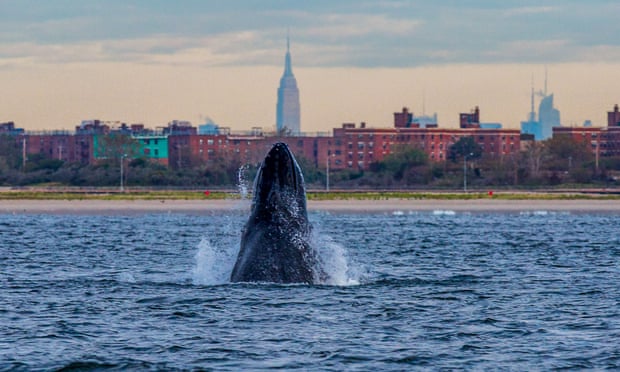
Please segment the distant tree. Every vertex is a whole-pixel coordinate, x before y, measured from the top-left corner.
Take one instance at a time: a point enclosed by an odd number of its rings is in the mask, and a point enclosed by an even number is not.
[[[57,159],[51,159],[40,154],[31,154],[26,165],[26,171],[30,172],[42,170],[50,172],[54,172],[63,167],[64,161]]]
[[[465,156],[469,159],[476,159],[480,158],[483,152],[482,148],[475,140],[471,135],[467,137],[461,137],[458,141],[451,145],[448,151],[448,158],[454,162],[455,162],[461,159]]]
[[[592,164],[594,156],[589,142],[577,140],[570,136],[554,136],[554,137],[545,141],[545,145],[549,156],[550,156],[550,166],[553,170],[564,171],[570,171],[571,168],[581,168]]]
[[[428,157],[424,151],[414,147],[404,146],[400,146],[393,149],[392,153],[386,156],[382,161],[378,162],[372,163],[370,167],[371,173],[369,177],[374,177],[377,184],[381,178],[386,186],[393,185],[392,181],[406,185],[425,183],[429,181],[432,177],[432,173],[428,164],[429,162]]]
[[[0,170],[4,169],[7,170],[14,170],[19,169],[22,163],[22,153],[21,149],[20,142],[15,136],[5,135],[0,135]]]
[[[536,141],[532,141],[525,146],[525,150],[523,153],[523,158],[524,168],[527,169],[529,176],[534,179],[538,179],[541,175],[542,168],[549,156],[544,144],[540,142]]]
[[[97,137],[98,142],[97,145],[97,154],[100,159],[106,159],[114,162],[114,164],[118,163],[122,156],[124,159],[134,159],[139,157],[141,145],[140,145],[139,141],[126,134],[116,133],[112,133],[110,134]]]
[[[314,162],[299,154],[295,157],[302,171],[304,178],[305,184],[316,184],[325,182],[325,173],[320,170],[315,166]]]
[[[279,137],[290,137],[292,134],[292,130],[287,127],[283,127],[279,129],[278,129],[276,134],[278,138]]]

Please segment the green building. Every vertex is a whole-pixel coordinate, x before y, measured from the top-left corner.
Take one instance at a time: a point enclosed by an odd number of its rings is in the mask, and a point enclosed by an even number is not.
[[[165,135],[131,135],[132,141],[128,139],[128,135],[124,134],[115,134],[95,134],[93,140],[94,144],[94,158],[99,159],[106,158],[110,156],[115,157],[116,153],[134,154],[128,157],[145,158],[164,165],[168,165],[168,137]],[[119,136],[115,140],[113,136]],[[139,147],[136,149],[136,144]]]
[[[146,158],[150,159],[159,163],[167,165],[168,163],[168,137],[164,135],[134,135],[133,138],[140,142],[140,154]]]

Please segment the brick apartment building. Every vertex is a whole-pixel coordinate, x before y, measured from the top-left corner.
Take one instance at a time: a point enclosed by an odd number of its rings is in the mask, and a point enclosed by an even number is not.
[[[608,111],[608,121],[606,127],[553,127],[553,136],[569,136],[577,141],[583,141],[588,142],[593,153],[597,158],[600,157],[620,156],[620,112],[619,107],[616,103],[612,111]]]
[[[68,132],[62,132],[51,132],[29,133],[25,136],[26,142],[26,155],[40,155],[45,158],[60,160],[71,163],[89,164],[95,161],[93,150],[93,136],[89,134],[72,134]]]
[[[148,130],[141,124],[127,125],[123,123],[92,120],[82,122],[73,133],[64,131],[26,134],[26,154],[40,154],[48,158],[85,164],[95,163],[100,157],[101,136],[120,133],[130,135],[140,143],[140,155],[162,164],[175,168],[204,165],[214,160],[235,160],[243,164],[252,164],[260,162],[272,144],[278,141],[286,142],[297,157],[302,157],[319,168],[325,168],[329,158],[329,168],[335,170],[367,170],[373,162],[380,161],[399,147],[410,146],[423,150],[433,162],[446,161],[450,146],[463,137],[473,137],[487,156],[502,156],[520,151],[520,130],[482,128],[479,121],[480,110],[477,106],[472,114],[460,114],[460,129],[442,129],[435,123],[426,124],[423,128],[413,120],[413,114],[405,108],[395,113],[393,126],[389,128],[372,128],[364,124],[345,123],[339,128],[334,128],[331,136],[301,136],[279,137],[257,130],[243,134],[234,134],[224,131],[212,134],[198,134],[196,129],[188,122],[172,120],[166,127],[156,131]]]
[[[145,129],[143,125],[128,125],[95,120],[83,122],[74,132],[60,131],[55,132],[25,133],[11,122],[0,124],[0,134],[19,135],[20,141],[25,139],[26,155],[39,154],[48,158],[84,164],[91,164],[97,161],[97,137],[115,133],[130,135],[140,143],[140,155],[162,164],[175,168],[206,165],[215,160],[235,160],[242,164],[255,164],[261,161],[271,145],[278,141],[285,141],[298,158],[302,157],[319,168],[327,168],[327,161],[331,170],[367,170],[373,162],[380,161],[401,146],[414,147],[424,151],[432,162],[445,162],[451,146],[463,137],[471,137],[482,147],[484,156],[499,157],[517,153],[521,150],[522,137],[519,130],[490,127],[480,122],[480,110],[477,106],[472,112],[459,114],[459,128],[449,129],[440,127],[435,123],[426,123],[423,128],[413,120],[413,114],[406,108],[394,114],[393,127],[372,128],[364,124],[345,123],[339,128],[334,128],[331,136],[300,136],[280,137],[257,130],[242,134],[235,134],[224,130],[210,134],[198,134],[196,129],[188,122],[174,121],[156,131]],[[617,104],[612,111],[608,112],[608,127],[553,127],[554,136],[569,135],[573,138],[589,142],[594,153],[600,156],[620,156],[620,111]]]

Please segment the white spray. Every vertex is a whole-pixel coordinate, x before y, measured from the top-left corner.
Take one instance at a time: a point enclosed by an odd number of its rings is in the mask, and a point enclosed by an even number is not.
[[[219,232],[219,237],[204,237],[199,244],[195,259],[196,264],[192,271],[193,283],[199,285],[219,285],[229,283],[232,270],[239,250],[240,236],[245,220],[229,218],[228,222]],[[317,272],[323,271],[326,275],[326,280],[320,284],[341,286],[358,285],[361,275],[358,269],[351,265],[347,256],[345,248],[334,241],[330,236],[323,234],[315,227],[313,231],[310,244],[317,250],[320,268],[316,268]],[[248,209],[249,205],[248,192],[248,185],[246,177],[246,173],[249,167],[245,165],[238,170],[238,187],[241,199],[238,209]]]

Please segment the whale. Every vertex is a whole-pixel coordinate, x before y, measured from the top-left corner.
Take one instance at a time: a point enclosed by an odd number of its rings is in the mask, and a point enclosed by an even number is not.
[[[273,145],[260,165],[254,181],[252,203],[249,217],[242,231],[239,252],[230,277],[231,282],[303,283],[308,284],[317,284],[323,276],[318,268],[318,255],[310,243],[312,227],[308,220],[305,185],[301,168],[286,143],[278,142]]]

